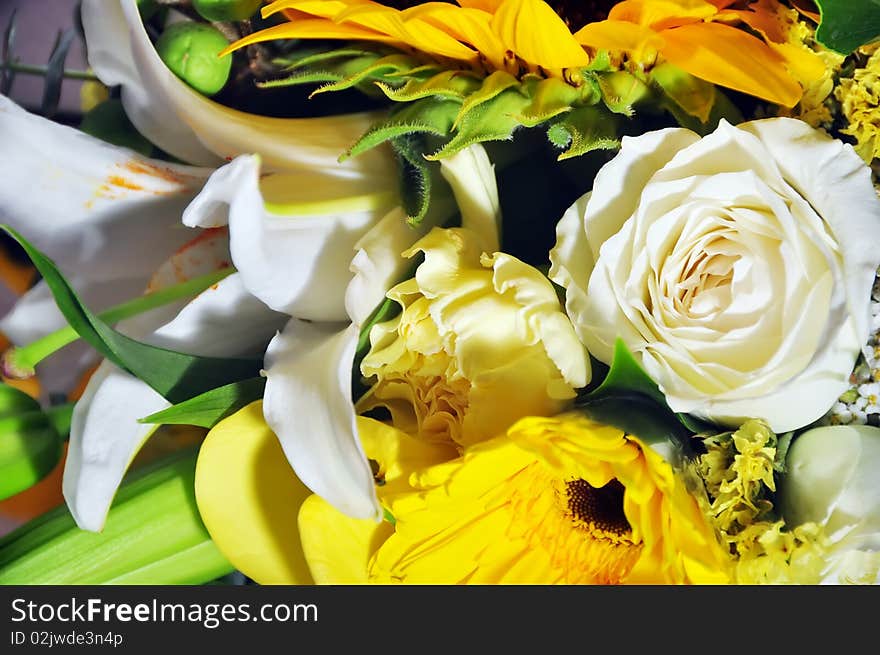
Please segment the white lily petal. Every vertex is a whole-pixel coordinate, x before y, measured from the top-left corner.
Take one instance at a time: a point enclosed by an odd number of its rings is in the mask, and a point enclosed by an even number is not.
[[[203,190],[183,215],[186,225],[217,225],[223,204],[228,204],[230,239],[233,260],[248,290],[272,309],[303,319],[322,321],[346,320],[344,292],[352,276],[349,267],[355,244],[394,205],[395,197],[388,189],[394,178],[385,179],[382,187],[367,188],[363,179],[337,180],[333,181],[311,173],[279,174],[260,179],[260,157],[242,156],[212,174]]]
[[[451,157],[441,159],[441,173],[450,185],[462,215],[462,225],[479,235],[484,249],[488,253],[495,253],[500,247],[501,214],[494,168],[482,144],[474,144],[460,151]]]
[[[225,107],[199,94],[174,75],[162,62],[148,36],[137,9],[136,0],[121,0],[120,4],[97,0],[86,0],[83,4],[83,23],[90,52],[94,44],[99,56],[89,60],[100,78],[123,83],[123,103],[132,122],[145,136],[168,152],[186,161],[206,165],[214,165],[242,154],[255,152],[261,155],[267,168],[278,170],[312,170],[339,177],[370,177],[379,182],[389,170],[388,153],[381,147],[340,164],[337,158],[380,118],[380,113],[362,113],[320,118],[288,119],[257,116]],[[121,47],[128,52],[136,75],[132,80],[128,59],[120,55],[110,58],[101,53]],[[120,40],[120,34],[128,34],[127,48]],[[113,18],[99,16],[113,11]]]
[[[41,281],[18,299],[15,305],[0,321],[0,329],[14,346],[22,346],[68,325],[60,312],[45,282]],[[66,346],[38,365],[36,371],[41,383],[43,394],[47,399],[54,394],[66,395],[76,384],[85,372],[97,363],[98,357],[90,347],[80,341]],[[145,285],[144,278],[128,278],[104,280],[86,280],[74,275],[70,280],[79,296],[88,307],[101,310],[141,294]]]
[[[354,325],[312,324],[293,319],[272,341],[266,355],[267,384],[264,396],[264,414],[267,422],[279,438],[288,460],[302,482],[336,508],[354,518],[380,518],[382,513],[375,495],[373,477],[357,434],[355,414],[351,399],[351,367],[359,331]]]
[[[90,380],[82,397],[75,408],[70,437],[70,449],[64,475],[64,495],[79,526],[94,531],[101,529],[117,489],[131,461],[157,426],[138,424],[138,419],[169,406],[168,402],[143,382],[105,361]],[[270,310],[246,292],[238,275],[234,273],[199,295],[182,309],[176,317],[144,339],[148,343],[204,356],[237,356],[259,353],[286,318]],[[138,321],[138,328],[144,328],[144,321]]]
[[[263,353],[270,339],[286,323],[287,317],[272,311],[248,292],[244,287],[240,274],[236,273],[225,278],[215,285],[204,291],[183,308],[173,320],[157,330],[146,340],[153,345],[167,348],[184,350],[189,353],[209,357],[221,357],[255,355]]]
[[[132,277],[143,275],[145,281],[167,255],[192,237],[192,233],[179,225],[180,214],[208,177],[209,171],[187,166],[178,166],[145,158],[127,149],[116,147],[73,129],[30,114],[5,97],[0,96],[0,221],[9,224],[56,262],[62,270],[92,279],[110,279],[122,271]],[[112,248],[111,243],[137,244],[137,248]]]
[[[78,526],[84,530],[101,531],[112,500],[132,459],[149,436],[158,429],[158,425],[138,424],[137,420],[169,406],[168,402],[143,382],[106,361],[99,366],[89,382],[73,413],[69,446],[63,480],[63,493],[68,506]]]

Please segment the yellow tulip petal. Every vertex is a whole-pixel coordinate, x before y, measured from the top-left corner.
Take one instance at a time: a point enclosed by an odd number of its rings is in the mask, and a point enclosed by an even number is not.
[[[549,69],[558,69],[588,65],[591,59],[574,38],[566,25],[550,6],[541,0],[507,0],[498,7],[492,21],[492,27],[502,41],[515,55],[529,63]]]
[[[663,31],[662,36],[665,42],[661,52],[665,59],[696,76],[707,81],[742,92],[788,107],[795,106],[802,94],[801,86],[788,74],[783,59],[768,46],[749,34],[733,27],[712,23],[700,23]]]
[[[295,476],[276,437],[264,422],[261,401],[257,401],[221,422],[210,431],[201,448],[196,468],[195,483],[196,500],[204,523],[219,549],[235,567],[260,584],[312,584],[312,579],[301,548],[297,520],[298,509],[311,493]]]
[[[368,584],[368,564],[373,554],[395,530],[388,522],[377,522],[370,519],[353,519],[341,513],[317,495],[312,495],[302,504],[299,514],[299,527],[304,553],[315,582],[319,584]]]

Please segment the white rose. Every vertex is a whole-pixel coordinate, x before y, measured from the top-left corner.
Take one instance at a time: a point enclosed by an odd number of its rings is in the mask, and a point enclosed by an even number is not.
[[[687,129],[666,129],[623,140],[622,151],[597,174],[592,192],[577,201],[559,222],[550,276],[567,290],[566,307],[585,345],[594,356],[608,364],[616,338],[621,338],[660,387],[672,409],[736,427],[746,418],[764,418],[777,433],[801,427],[821,417],[845,389],[858,353],[869,334],[870,291],[880,259],[880,207],[867,168],[851,148],[794,119],[775,118],[733,126],[723,121],[713,133],[702,138]]]

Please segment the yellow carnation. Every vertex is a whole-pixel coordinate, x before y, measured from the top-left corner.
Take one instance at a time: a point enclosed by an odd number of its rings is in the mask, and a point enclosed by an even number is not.
[[[394,287],[386,294],[403,308],[397,318],[374,327],[370,336],[371,350],[361,363],[361,373],[374,383],[356,407],[360,414],[381,405],[390,411],[394,426],[431,442],[453,443],[463,447],[499,434],[524,415],[552,415],[564,410],[590,378],[589,358],[561,307],[553,286],[538,270],[505,253],[484,254],[477,236],[466,229],[435,229],[404,254],[409,258],[422,251],[426,257],[412,278]]]

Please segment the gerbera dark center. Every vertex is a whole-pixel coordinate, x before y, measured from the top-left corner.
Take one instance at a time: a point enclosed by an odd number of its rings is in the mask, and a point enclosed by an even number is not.
[[[601,531],[621,536],[631,532],[631,528],[624,514],[623,508],[624,486],[616,480],[612,480],[601,488],[594,487],[582,478],[565,482],[568,508],[574,518]]]

